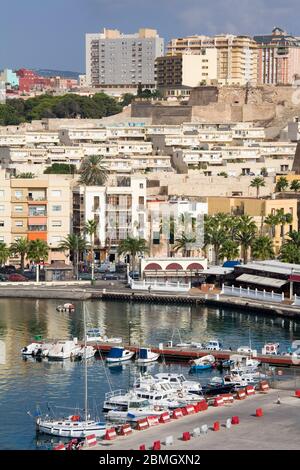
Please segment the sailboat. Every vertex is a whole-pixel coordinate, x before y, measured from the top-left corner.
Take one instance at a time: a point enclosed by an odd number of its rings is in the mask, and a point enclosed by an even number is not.
[[[84,363],[84,409],[82,414],[71,415],[67,417],[52,418],[48,415],[36,417],[36,428],[38,432],[54,436],[76,438],[83,438],[91,434],[94,434],[98,437],[102,437],[106,431],[106,423],[97,421],[92,419],[88,411],[88,391],[87,368],[87,353],[86,330],[86,318],[85,303],[83,308],[84,332],[84,353],[83,357]]]

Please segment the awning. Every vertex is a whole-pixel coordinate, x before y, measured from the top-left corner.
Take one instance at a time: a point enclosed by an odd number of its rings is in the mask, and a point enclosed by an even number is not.
[[[272,278],[253,275],[245,274],[243,274],[236,278],[236,281],[244,282],[254,284],[267,286],[276,288],[280,288],[288,282],[287,280],[284,280]]]

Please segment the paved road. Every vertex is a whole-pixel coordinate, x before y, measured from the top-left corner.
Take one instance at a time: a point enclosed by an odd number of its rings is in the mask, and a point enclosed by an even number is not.
[[[217,408],[211,407],[206,411],[192,416],[188,416],[172,422],[154,427],[144,431],[136,431],[129,437],[119,437],[114,441],[102,441],[95,450],[115,450],[138,449],[141,444],[146,444],[146,449],[149,449],[155,440],[160,439],[162,443],[162,449],[179,450],[185,450],[189,449],[198,450],[204,449],[211,450],[215,449],[270,450],[300,449],[300,399],[295,398],[292,391],[280,391],[281,404],[277,404],[278,391],[273,390],[266,394],[258,394],[241,401],[236,401],[232,404]],[[210,428],[207,434],[196,437],[187,442],[182,441],[181,436],[184,431],[190,431],[206,423]],[[228,429],[224,426],[226,419],[236,415],[240,417],[240,425],[235,425]],[[174,438],[174,446],[166,447],[163,443],[166,437],[172,434]],[[219,432],[214,432],[211,428],[216,420],[220,421],[221,427]],[[260,418],[255,416],[255,410],[260,407],[263,409],[264,415]]]

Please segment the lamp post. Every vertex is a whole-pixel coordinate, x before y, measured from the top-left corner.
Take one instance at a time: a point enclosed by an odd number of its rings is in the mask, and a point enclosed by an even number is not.
[[[128,323],[128,333],[129,343],[129,347],[131,344],[131,329],[132,323],[131,319]]]
[[[293,283],[292,276],[294,271],[293,267],[291,270],[290,281],[290,300],[294,299],[293,298]]]

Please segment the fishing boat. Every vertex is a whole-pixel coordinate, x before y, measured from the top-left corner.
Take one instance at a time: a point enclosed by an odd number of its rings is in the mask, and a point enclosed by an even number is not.
[[[37,432],[43,433],[54,436],[74,438],[81,438],[93,434],[98,437],[104,436],[107,428],[106,423],[98,421],[97,419],[92,419],[89,413],[88,406],[88,391],[87,368],[87,362],[85,354],[83,359],[85,364],[84,371],[84,408],[82,414],[69,415],[68,417],[52,418],[47,414],[44,416],[39,415],[36,419],[36,428]],[[84,336],[85,340],[84,347],[87,348],[86,339],[86,329],[85,308],[84,304]]]
[[[135,422],[140,419],[146,418],[150,416],[158,416],[167,409],[157,405],[155,407],[151,405],[147,399],[138,396],[133,392],[126,392],[122,390],[117,390],[115,391],[106,393],[103,408],[107,421],[128,422]]]
[[[75,305],[71,303],[66,303],[62,305],[58,305],[56,308],[57,311],[62,312],[74,312],[75,310]]]
[[[135,361],[138,364],[145,364],[150,363],[155,361],[159,359],[160,354],[158,353],[153,352],[150,348],[140,348],[138,352],[137,353],[137,357]]]
[[[210,355],[207,355],[200,358],[191,361],[191,367],[190,371],[193,372],[195,372],[204,370],[209,369],[213,367],[215,363],[215,359],[214,356]]]
[[[203,386],[203,392],[204,396],[214,396],[219,394],[228,393],[232,392],[235,388],[235,384],[230,382],[229,383],[225,381],[222,377],[215,376],[209,381],[207,385]]]
[[[183,374],[169,373],[159,373],[154,376],[155,378],[156,379],[160,381],[164,381],[170,384],[173,389],[179,390],[183,388],[189,393],[192,393],[201,395],[202,393],[202,387],[200,383],[201,382],[191,381],[187,380]]]
[[[134,351],[127,350],[122,347],[112,347],[108,354],[107,358],[106,356],[106,361],[109,363],[114,363],[126,361],[131,359],[134,355]]]
[[[219,340],[210,340],[204,345],[204,349],[209,350],[213,350],[218,351],[222,350],[222,345]]]

